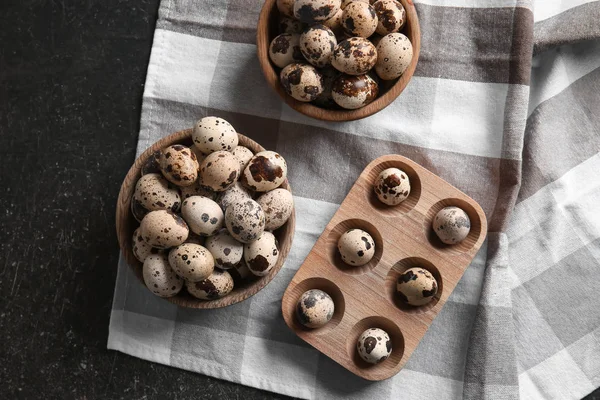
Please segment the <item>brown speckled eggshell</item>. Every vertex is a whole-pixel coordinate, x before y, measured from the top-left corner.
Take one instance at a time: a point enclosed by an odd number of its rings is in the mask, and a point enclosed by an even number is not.
[[[224,215],[221,209],[216,202],[208,198],[200,196],[192,196],[185,200],[182,205],[182,215],[184,219],[188,224],[191,230],[196,234],[202,236],[209,236],[215,234],[222,228],[224,221]]]
[[[283,68],[292,63],[305,61],[305,60],[300,48],[300,34],[283,33],[275,37],[271,42],[269,48],[269,58],[276,67]]]
[[[251,199],[245,201],[240,203],[235,203],[229,206],[225,213],[225,220],[226,226],[230,234],[238,241],[244,243],[249,243],[259,238],[263,234],[265,223],[265,216],[263,210],[257,202]]]
[[[277,241],[275,237],[271,232],[265,231],[258,239],[244,245],[244,259],[249,269],[254,275],[261,276],[267,275],[276,264],[279,256],[279,251],[277,247]]]
[[[232,150],[232,154],[237,158],[240,164],[240,171],[243,171],[252,157],[254,156],[254,154],[249,148],[242,146],[237,146],[236,148]]]
[[[438,291],[438,285],[434,276],[426,269],[416,267],[414,268],[410,268],[398,277],[396,288],[399,296],[403,301],[412,306],[420,306],[430,303]]]
[[[217,151],[207,156],[200,166],[200,176],[203,184],[216,192],[220,192],[225,190],[232,186],[239,177],[240,169],[238,160],[232,153],[225,151]]]
[[[387,168],[379,174],[374,184],[374,190],[379,200],[386,205],[394,206],[399,204],[405,200],[409,196],[411,188],[410,181],[406,173],[400,169],[394,168]]]
[[[178,186],[190,186],[195,182],[198,176],[198,169],[199,165],[195,154],[187,147],[182,145],[177,144],[168,147],[162,150],[160,158],[160,166],[163,176],[168,180]]]
[[[192,138],[195,147],[203,153],[207,155],[216,151],[232,151],[238,144],[238,137],[237,133],[231,124],[227,121],[219,117],[212,116],[208,116],[197,121],[192,132]]]
[[[309,102],[314,100],[323,92],[323,78],[319,71],[313,66],[309,64],[299,63],[292,63],[283,68],[280,74],[280,82],[285,92],[296,100],[304,102]]]
[[[312,24],[329,19],[335,15],[340,8],[341,4],[341,0],[296,0],[293,7],[294,15],[297,19],[305,23]]]
[[[347,109],[357,109],[369,104],[376,99],[379,91],[377,83],[368,75],[360,75],[356,76],[346,75],[342,75],[334,81],[332,89],[332,99],[340,106]]]
[[[381,35],[386,35],[390,33],[397,32],[404,27],[406,20],[406,11],[400,2],[395,0],[379,0],[372,4],[378,18],[378,23],[376,32]]]
[[[296,305],[296,317],[301,324],[309,328],[318,328],[327,324],[331,319],[335,310],[335,305],[331,297],[324,291],[317,289],[311,289],[302,294]]]
[[[230,274],[226,271],[215,269],[211,275],[203,281],[197,282],[186,282],[186,288],[191,295],[197,298],[205,300],[212,300],[224,297],[232,291],[234,286],[234,282]]]
[[[180,209],[181,199],[179,191],[176,187],[172,187],[170,183],[160,174],[156,173],[151,173],[142,176],[136,184],[132,201],[139,203],[145,210],[150,211],[165,209],[170,209],[176,212]]]
[[[337,44],[337,40],[333,31],[324,25],[320,24],[315,24],[308,28],[301,34],[299,43],[301,52],[307,61],[316,67],[321,68],[330,64],[334,49]]]
[[[294,18],[294,4],[295,0],[277,0],[276,5],[280,13],[288,17]]]
[[[450,206],[444,208],[438,212],[434,218],[433,225],[434,231],[443,243],[452,245],[460,242],[468,236],[471,226],[470,219],[464,210],[454,206]]]
[[[378,76],[384,80],[392,80],[400,77],[409,66],[413,56],[413,49],[410,40],[404,35],[400,33],[391,33],[380,39],[377,45],[377,62],[375,66],[375,70]]]
[[[378,18],[372,6],[364,2],[359,1],[355,1],[350,3],[344,8],[342,18],[342,25],[345,32],[352,36],[367,38],[372,35],[376,31],[378,24]]]
[[[171,297],[177,294],[183,286],[184,282],[172,269],[169,264],[166,254],[157,254],[155,255],[149,255],[145,260],[143,264],[143,278],[145,284],[151,292],[160,297]]]
[[[258,204],[261,206],[265,214],[266,220],[265,230],[271,231],[279,228],[284,225],[292,214],[294,203],[292,194],[286,189],[278,188],[261,195],[257,200]]]
[[[212,253],[216,266],[222,269],[230,269],[235,267],[242,259],[244,245],[231,236],[232,235],[225,228],[213,236],[208,237],[204,246]]]
[[[170,250],[168,257],[169,263],[176,274],[188,281],[195,282],[206,279],[214,271],[214,260],[211,253],[204,247],[200,245],[192,243],[185,243]]]
[[[338,70],[350,75],[361,75],[367,73],[377,63],[377,51],[374,45],[367,39],[359,37],[353,37],[339,42],[334,51],[332,61],[332,65]]]
[[[279,187],[285,180],[287,176],[287,164],[284,158],[276,152],[272,151],[263,151],[258,153],[252,158],[243,172],[241,177],[241,181],[243,185],[257,192],[265,192]]]
[[[359,356],[365,361],[371,364],[376,364],[385,360],[391,355],[392,349],[392,343],[388,333],[379,328],[371,328],[364,331],[360,336],[357,343],[357,348]]]
[[[153,247],[164,249],[180,245],[185,242],[189,234],[189,228],[185,221],[178,215],[169,210],[157,210],[149,213],[143,218],[140,224],[140,232],[146,243]]]
[[[163,253],[163,250],[155,248],[147,244],[140,232],[139,226],[134,232],[132,239],[132,250],[134,255],[139,261],[143,263],[148,256],[154,254],[158,254]]]
[[[279,32],[282,33],[297,34],[301,34],[306,28],[306,24],[291,17],[284,16],[280,16],[279,23]]]

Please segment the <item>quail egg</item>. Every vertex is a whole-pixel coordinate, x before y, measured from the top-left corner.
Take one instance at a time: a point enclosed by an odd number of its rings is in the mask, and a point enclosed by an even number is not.
[[[361,266],[367,264],[373,257],[375,253],[375,244],[371,235],[366,231],[359,229],[351,229],[342,234],[338,241],[338,249],[342,259],[347,264],[353,266]]]
[[[254,154],[251,150],[246,147],[242,146],[237,146],[236,148],[232,150],[232,154],[238,159],[240,166],[240,171],[243,171],[252,157],[254,156]]]
[[[177,294],[183,286],[184,282],[171,268],[168,262],[167,255],[163,254],[148,255],[143,264],[143,275],[144,283],[152,293],[161,297],[171,297]]]
[[[188,186],[193,184],[196,180],[198,176],[198,171],[199,165],[195,154],[186,146],[175,144],[162,150],[160,157],[160,165],[161,171],[165,178],[171,182],[179,186]]]
[[[340,8],[333,17],[321,22],[324,25],[330,29],[336,36],[336,37],[340,35],[343,31],[342,20],[343,10]]]
[[[280,81],[286,93],[298,101],[307,102],[315,100],[323,91],[323,83],[321,73],[315,69],[311,64],[293,63],[284,67],[280,73]]]
[[[179,210],[181,202],[179,191],[176,187],[172,187],[168,181],[160,174],[154,173],[149,173],[141,177],[136,184],[133,200],[137,202],[147,211],[153,211],[163,209],[170,209],[175,212]]]
[[[453,206],[443,208],[437,213],[433,221],[433,229],[442,242],[446,244],[455,244],[464,240],[468,235],[470,231],[471,225],[469,217],[465,211],[460,208]]]
[[[182,205],[182,215],[184,219],[188,224],[191,231],[200,236],[209,236],[215,234],[223,227],[224,219],[224,215],[218,204],[214,201],[202,196],[192,196],[185,200]]]
[[[200,166],[200,177],[204,185],[216,192],[220,192],[225,190],[232,186],[238,178],[240,173],[239,162],[237,158],[232,153],[225,151],[216,151],[207,156]]]
[[[277,246],[277,241],[275,237],[271,232],[266,231],[257,239],[244,245],[244,249],[243,253],[246,264],[251,272],[255,275],[260,276],[264,276],[268,274],[276,264],[279,256],[279,252]]]
[[[281,16],[279,20],[279,32],[283,33],[296,34],[300,34],[306,28],[306,24],[302,23],[302,22],[290,17],[285,16]]]
[[[214,191],[207,187],[203,185],[201,178],[199,177],[196,182],[192,185],[180,188],[181,198],[183,200],[193,196],[201,196],[206,197],[213,200],[218,196]]]
[[[353,1],[346,6],[343,10],[342,23],[343,28],[346,33],[354,37],[361,37],[366,38],[372,35],[376,31],[378,24],[378,18],[372,6],[364,2],[358,1]]]
[[[313,24],[317,22],[326,20],[334,16],[340,8],[341,0],[296,0],[293,7],[294,15],[298,20],[309,24]]]
[[[132,240],[132,250],[134,255],[139,261],[143,263],[148,256],[154,254],[158,254],[164,251],[153,247],[146,243],[142,236],[140,232],[139,226],[134,232]]]
[[[411,189],[410,180],[405,172],[397,168],[389,168],[382,171],[378,176],[374,184],[374,190],[379,200],[386,205],[394,206],[399,204],[405,200],[409,196]]]
[[[333,31],[324,25],[320,24],[315,24],[308,28],[301,34],[299,42],[301,52],[308,62],[316,67],[321,68],[330,64],[334,48],[338,44]]]
[[[186,288],[191,295],[197,298],[205,300],[212,300],[223,297],[230,293],[233,289],[234,283],[230,274],[226,271],[215,269],[211,275],[204,280],[197,282],[186,282]]]
[[[338,70],[350,75],[359,75],[366,74],[377,63],[377,51],[374,45],[367,39],[360,37],[353,37],[339,42],[334,51],[332,61],[332,65]]]
[[[206,240],[205,246],[213,256],[216,266],[222,269],[230,269],[237,265],[242,260],[244,245],[233,238],[225,228],[213,236],[208,237]]]
[[[358,355],[365,361],[371,364],[376,364],[385,360],[391,355],[392,349],[392,342],[387,332],[379,328],[369,328],[362,333],[359,338],[357,344]]]
[[[275,37],[271,42],[269,48],[269,56],[271,60],[277,67],[282,68],[286,67],[286,66],[296,62],[301,62],[305,60],[300,49],[299,40],[300,42],[300,35],[298,34],[283,33]]]
[[[287,164],[284,158],[276,152],[272,151],[263,151],[258,153],[252,158],[243,172],[241,178],[242,184],[251,189],[258,192],[265,192],[279,187],[285,180],[287,176]]]
[[[340,106],[346,109],[357,109],[367,105],[377,98],[379,90],[377,82],[368,75],[348,75],[342,74],[333,83],[331,95],[334,101]]]
[[[341,4],[341,9],[345,9],[351,2],[357,1],[362,2],[368,4],[370,4],[370,1],[368,0],[343,0]]]
[[[242,256],[241,261],[232,268],[228,270],[234,279],[239,279],[243,280],[253,275],[250,271],[245,261]]]
[[[256,200],[263,210],[266,218],[265,230],[271,231],[279,228],[285,224],[292,214],[294,203],[292,194],[287,189],[278,188],[263,194]]]
[[[294,4],[295,0],[277,0],[276,5],[280,13],[288,17],[294,17]]]
[[[427,270],[423,268],[416,267],[414,268],[410,268],[398,277],[396,288],[399,296],[405,303],[414,306],[419,306],[427,304],[432,300],[437,293],[438,289],[438,285],[434,276]]]
[[[216,202],[220,206],[224,213],[228,206],[234,203],[241,202],[247,199],[252,199],[252,193],[237,180],[232,186],[225,191],[218,194]]]
[[[333,316],[335,310],[335,306],[332,298],[324,291],[317,289],[311,289],[302,294],[296,306],[296,316],[301,324],[309,328],[318,328],[327,324]]]
[[[401,76],[406,70],[410,64],[413,56],[413,49],[410,40],[404,35],[400,33],[391,33],[382,38],[377,45],[377,62],[375,65],[375,71],[380,78],[384,80],[392,80]]]
[[[264,231],[265,221],[265,216],[263,210],[257,202],[251,199],[248,199],[243,202],[230,205],[227,209],[225,215],[225,220],[226,226],[231,235],[237,240],[243,243],[249,243],[259,238]]]
[[[168,258],[169,264],[176,274],[188,281],[193,282],[197,282],[205,279],[210,276],[214,269],[214,260],[212,254],[204,247],[200,245],[192,243],[185,243],[170,250]]]
[[[406,20],[406,13],[404,8],[400,2],[395,0],[378,0],[372,5],[378,18],[378,22],[376,32],[381,35],[386,35],[390,33],[397,32],[404,27]]]
[[[195,147],[203,153],[207,155],[217,151],[230,151],[238,145],[238,134],[230,123],[221,118],[213,116],[208,116],[197,121],[192,132],[192,139]]]
[[[159,210],[149,212],[142,220],[140,224],[140,232],[146,243],[153,247],[161,249],[177,246],[185,242],[189,233],[189,228],[185,221],[178,215],[169,210]]]
[[[157,150],[150,155],[143,164],[141,168],[141,174],[144,175],[154,173],[161,173],[160,164],[160,160],[161,150]]]

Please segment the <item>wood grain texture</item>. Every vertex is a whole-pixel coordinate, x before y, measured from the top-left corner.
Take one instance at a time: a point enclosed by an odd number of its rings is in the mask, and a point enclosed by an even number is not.
[[[193,130],[189,129],[175,133],[156,142],[149,148],[136,160],[123,181],[118,199],[116,214],[116,226],[119,245],[127,263],[144,286],[142,271],[143,265],[134,255],[132,249],[132,240],[133,232],[140,225],[134,218],[130,210],[130,203],[137,181],[141,175],[141,168],[147,158],[155,151],[176,143],[188,146],[192,146],[191,134]],[[273,232],[279,243],[279,260],[268,275],[262,277],[252,276],[243,281],[235,281],[235,286],[231,293],[222,298],[208,301],[198,299],[192,296],[184,289],[178,295],[165,299],[181,307],[208,309],[225,307],[242,301],[255,294],[267,285],[280,270],[289,252],[293,240],[295,225],[295,208],[288,221],[280,228]],[[247,147],[255,153],[265,150],[262,146],[244,135],[238,134],[239,140],[239,145]],[[281,186],[291,192],[287,178]]]
[[[322,108],[312,104],[298,101],[286,94],[279,81],[279,69],[272,65],[269,58],[269,44],[280,33],[277,31],[279,12],[276,6],[276,0],[266,0],[259,17],[256,40],[258,58],[264,75],[268,85],[272,87],[290,107],[303,114],[316,119],[341,122],[361,119],[377,113],[393,102],[405,88],[413,75],[419,58],[421,41],[420,28],[416,8],[411,0],[399,0],[405,8],[407,21],[405,27],[401,30],[410,40],[413,46],[413,58],[407,69],[397,81],[380,81],[380,95],[376,100],[364,107],[354,110],[345,110],[341,109],[335,110]]]
[[[384,380],[400,371],[445,303],[482,244],[488,231],[485,213],[475,201],[439,177],[407,158],[397,155],[389,155],[374,159],[361,174],[285,291],[282,303],[282,312],[287,325],[301,338],[355,374],[367,380]],[[438,281],[439,291],[429,305],[414,307],[404,303],[396,294],[396,280],[405,270],[417,266],[427,268]],[[321,289],[330,294],[335,304],[335,311],[331,321],[323,327],[316,329],[304,328],[296,319],[295,306],[302,293],[310,289]],[[372,261],[363,267],[350,267],[343,263],[337,249],[337,240],[349,228],[359,228],[368,231],[375,241],[376,251]],[[443,244],[433,232],[432,223],[435,214],[449,204],[464,209],[471,221],[471,230],[464,242],[451,246]],[[406,172],[411,182],[411,192],[408,198],[398,206],[392,207],[379,202],[373,190],[373,183],[381,171],[392,166]],[[391,357],[379,364],[370,366],[357,355],[356,342],[361,332],[372,327],[382,328],[390,335],[393,345]]]

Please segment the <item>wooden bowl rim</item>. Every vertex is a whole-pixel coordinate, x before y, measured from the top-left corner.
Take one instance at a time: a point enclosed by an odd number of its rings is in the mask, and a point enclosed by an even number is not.
[[[119,246],[128,265],[145,288],[142,271],[142,263],[134,256],[131,246],[131,240],[135,229],[129,229],[137,224],[131,213],[130,203],[137,181],[141,175],[141,168],[146,159],[155,151],[170,145],[182,142],[191,138],[192,129],[185,129],[160,139],[142,153],[134,162],[123,181],[119,193],[116,212],[116,227]],[[273,280],[282,267],[289,253],[295,232],[295,205],[291,215],[286,223],[276,231],[281,231],[279,245],[279,257],[277,263],[267,275],[262,277],[256,277],[255,281],[248,286],[238,290],[234,289],[230,294],[222,298],[213,300],[203,300],[180,294],[164,299],[176,305],[189,308],[206,309],[222,308],[243,301],[257,293]],[[248,147],[255,153],[266,150],[261,145],[243,134],[238,133],[240,145]],[[286,179],[280,187],[286,189],[292,193],[288,180]]]
[[[299,101],[286,94],[279,82],[279,75],[271,63],[268,55],[269,39],[269,21],[271,14],[276,8],[276,0],[265,0],[258,20],[256,37],[257,53],[262,72],[267,82],[291,108],[307,116],[320,120],[338,122],[358,120],[372,115],[382,110],[391,104],[402,92],[406,87],[414,74],[420,53],[421,37],[419,19],[412,0],[399,0],[405,8],[407,21],[406,28],[410,27],[410,33],[409,37],[413,46],[413,57],[410,64],[405,72],[388,91],[368,105],[354,110],[331,110],[319,107],[313,104]]]

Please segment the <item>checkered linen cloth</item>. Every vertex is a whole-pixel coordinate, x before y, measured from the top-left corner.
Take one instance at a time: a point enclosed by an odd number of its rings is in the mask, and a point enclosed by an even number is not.
[[[421,57],[415,75],[402,95],[378,115],[350,123],[328,123],[308,118],[288,108],[263,80],[255,53],[255,27],[262,2],[258,0],[162,0],[144,93],[138,154],[162,136],[189,127],[201,116],[218,115],[230,121],[238,131],[283,155],[288,162],[298,218],[294,244],[284,267],[269,286],[247,301],[218,311],[179,308],[149,293],[120,260],[107,346],[137,357],[292,396],[315,399],[336,398],[352,399],[551,398],[576,400],[600,385],[600,40],[600,3],[583,0],[487,0],[423,0],[416,3],[422,29]],[[373,384],[356,377],[296,337],[285,325],[280,312],[280,300],[285,288],[363,168],[374,158],[391,153],[403,154],[434,172],[477,200],[486,213],[490,226],[487,240],[403,370],[391,379]]]

